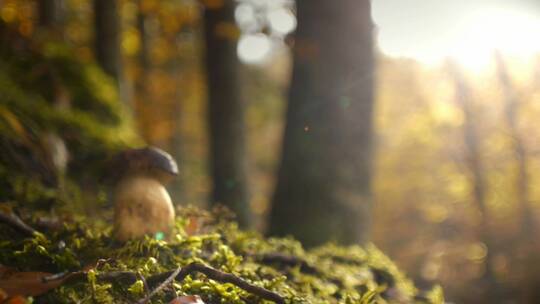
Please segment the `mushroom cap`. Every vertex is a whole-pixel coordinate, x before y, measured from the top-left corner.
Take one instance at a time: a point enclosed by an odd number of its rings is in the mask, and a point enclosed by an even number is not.
[[[167,173],[174,175],[178,175],[178,166],[176,162],[172,156],[166,152],[156,147],[149,146],[141,149],[136,149],[135,151],[140,154],[142,158],[147,158],[151,165],[158,169],[162,170]]]
[[[121,152],[114,157],[111,168],[111,173],[113,180],[117,181],[127,175],[152,175],[161,177],[168,176],[174,176],[178,175],[178,165],[171,155],[164,151],[155,147],[150,146],[142,148],[131,149]]]

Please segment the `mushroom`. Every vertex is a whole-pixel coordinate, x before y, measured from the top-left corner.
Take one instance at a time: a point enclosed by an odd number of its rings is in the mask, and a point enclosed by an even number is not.
[[[166,235],[174,225],[175,212],[169,194],[164,186],[178,174],[178,168],[176,162],[169,154],[162,150],[154,147],[127,150],[117,155],[113,162],[112,168],[115,172],[112,172],[114,184],[113,196],[114,208],[114,235],[117,240],[122,241],[148,235],[159,237]]]

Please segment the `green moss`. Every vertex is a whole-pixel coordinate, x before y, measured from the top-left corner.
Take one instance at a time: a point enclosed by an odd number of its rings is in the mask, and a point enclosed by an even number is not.
[[[286,298],[289,303],[390,303],[394,302],[413,303],[418,292],[413,285],[388,258],[372,245],[362,248],[358,246],[346,247],[329,245],[305,251],[294,239],[265,239],[256,233],[240,231],[234,223],[218,221],[200,228],[204,234],[190,236],[185,233],[186,218],[194,218],[190,211],[180,212],[174,232],[169,240],[165,241],[148,237],[119,245],[112,240],[110,230],[78,222],[67,224],[61,229],[45,237],[41,236],[22,240],[15,239],[0,243],[0,263],[17,267],[21,270],[36,270],[56,272],[77,270],[87,265],[94,265],[98,259],[104,259],[98,267],[89,272],[85,280],[66,283],[61,287],[35,299],[37,303],[68,303],[88,300],[92,298],[98,303],[129,303],[142,298],[144,293],[144,286],[141,280],[105,282],[99,280],[99,275],[113,271],[130,271],[146,277],[195,262],[201,262],[222,271],[234,274],[251,283],[277,292]],[[167,303],[176,295],[199,295],[208,303],[268,303],[232,284],[216,282],[200,274],[193,274],[156,295],[152,303]],[[291,265],[263,262],[262,257],[276,254],[291,256],[310,266]],[[430,303],[443,303],[442,292],[438,288],[424,298]],[[383,272],[388,276],[382,281],[376,272]]]

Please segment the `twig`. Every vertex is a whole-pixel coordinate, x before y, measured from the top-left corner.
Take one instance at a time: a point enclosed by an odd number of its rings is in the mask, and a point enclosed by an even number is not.
[[[182,269],[183,268],[179,267],[174,271],[158,286],[153,290],[143,299],[138,302],[138,304],[143,304],[148,302],[151,298],[153,296],[163,289],[166,286],[172,282],[178,275],[181,271]]]
[[[196,262],[188,265],[180,270],[174,277],[178,281],[182,281],[187,276],[195,272],[199,272],[216,281],[223,283],[231,283],[244,290],[260,297],[264,299],[272,301],[279,304],[284,304],[285,302],[284,298],[278,294],[267,289],[249,283],[237,276],[217,270],[208,266]],[[168,279],[175,273],[170,271],[149,277],[147,281],[151,286]]]
[[[43,283],[47,283],[53,281],[62,280],[62,281],[75,275],[76,273],[65,272],[61,272],[61,273],[54,274],[47,276],[41,278],[43,279],[41,279]]]
[[[161,273],[151,276],[143,282],[149,286],[158,286],[137,304],[147,303],[153,296],[174,280],[180,281],[184,280],[187,276],[196,272],[202,273],[211,279],[223,283],[230,283],[240,288],[261,298],[272,301],[279,304],[284,304],[285,300],[282,296],[265,288],[250,284],[238,276],[220,271],[200,263],[192,263],[182,268],[179,268],[175,270]],[[139,276],[137,273],[126,271],[118,271],[98,274],[97,279],[103,281],[116,282],[121,280],[131,284],[135,283]],[[43,278],[43,282],[58,280],[62,280],[63,282],[72,281],[83,279],[86,275],[86,271],[81,271],[70,273],[62,273],[56,274]]]
[[[150,295],[149,297],[150,292],[149,289],[148,284],[144,276],[139,272],[137,272],[137,275],[139,278],[143,283],[144,290],[145,292],[145,296],[148,300],[143,302],[144,303],[146,303],[149,299]]]
[[[34,236],[38,231],[29,226],[25,223],[16,215],[12,213],[7,214],[9,213],[0,212],[0,221],[11,226],[13,228],[29,236]]]

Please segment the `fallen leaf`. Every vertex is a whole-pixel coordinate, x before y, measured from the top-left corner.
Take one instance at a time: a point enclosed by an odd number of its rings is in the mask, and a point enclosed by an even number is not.
[[[172,300],[169,304],[205,304],[199,296],[195,295],[192,295],[188,296],[181,296],[176,298]]]
[[[45,272],[13,272],[5,267],[0,269],[0,290],[2,290],[6,293],[8,297],[21,296],[37,296],[42,294],[61,285],[71,275],[64,275],[52,280],[44,280],[44,278],[52,276],[53,274]],[[19,303],[18,301],[13,303]]]
[[[0,303],[4,303],[2,302],[8,298],[7,292],[6,292],[2,289],[0,287]]]

